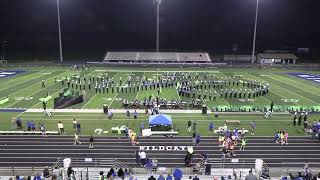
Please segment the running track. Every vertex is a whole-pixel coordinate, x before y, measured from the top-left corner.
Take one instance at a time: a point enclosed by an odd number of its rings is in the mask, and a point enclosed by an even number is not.
[[[141,146],[192,146],[192,141],[190,137],[178,137],[168,138],[160,136],[154,137],[142,138],[139,145],[134,148],[126,138],[119,139],[116,137],[95,137],[95,149],[89,149],[88,137],[80,137],[82,145],[73,145],[73,137],[69,136],[52,136],[45,138],[38,136],[0,136],[0,167],[8,167],[12,166],[21,167],[25,167],[36,166],[34,167],[52,166],[58,159],[71,158],[74,167],[83,167],[87,166],[92,167],[112,167],[113,159],[117,159],[131,167],[136,167],[135,156],[135,151]],[[260,158],[264,160],[269,167],[303,167],[305,161],[310,161],[310,167],[316,168],[320,168],[320,142],[309,137],[290,137],[288,146],[284,146],[274,143],[272,137],[247,137],[247,147],[245,151],[236,151],[236,158],[241,162],[245,161],[248,164],[244,166],[240,163],[238,165],[231,162],[230,158],[225,159],[224,167],[253,167],[255,159]],[[208,154],[213,168],[217,167],[221,167],[221,152],[218,144],[217,137],[203,137],[199,146],[194,147],[195,153],[194,162],[200,159],[200,154],[204,152]],[[186,151],[146,151],[148,158],[157,157],[160,167],[168,167],[183,166]],[[85,163],[83,158],[93,158],[93,163]]]

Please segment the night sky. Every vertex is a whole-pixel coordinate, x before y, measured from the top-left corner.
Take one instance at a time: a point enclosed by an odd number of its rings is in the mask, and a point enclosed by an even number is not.
[[[71,60],[80,59],[101,59],[107,50],[139,50],[154,51],[155,47],[156,23],[156,10],[152,0],[60,0],[64,57]],[[252,45],[256,0],[163,0],[160,9],[160,51],[209,51],[214,54],[227,53],[250,54]],[[38,58],[42,59],[49,58],[58,58],[58,36],[56,0],[0,0],[0,41],[7,40],[5,53],[8,58],[19,59],[27,57],[31,59]],[[320,15],[319,11],[320,0],[260,0],[259,17],[257,36],[257,50],[260,52],[266,49],[295,51],[299,48],[310,48],[309,56],[315,58],[320,55]],[[232,47],[236,47],[235,52]]]

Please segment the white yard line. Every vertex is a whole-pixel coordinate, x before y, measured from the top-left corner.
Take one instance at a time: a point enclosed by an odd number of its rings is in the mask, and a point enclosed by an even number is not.
[[[55,85],[55,83],[50,86],[48,86],[48,88],[42,89],[39,90],[27,96],[28,97],[32,97],[33,95],[38,93],[53,86]],[[19,100],[21,101],[16,101],[13,103],[6,106],[4,107],[6,108],[13,105],[18,103],[24,100]],[[55,76],[47,79],[45,80],[49,80],[56,77],[57,76],[59,76],[64,74],[66,73],[62,73],[60,74]],[[27,89],[30,88],[28,87],[21,90],[11,94],[10,97],[11,95],[24,90],[25,91],[26,89],[29,90],[31,89]],[[31,86],[30,87],[35,86],[37,83]],[[32,106],[30,109],[34,107],[36,106]]]
[[[38,85],[37,85],[39,83],[37,83],[35,84],[34,84],[28,87],[15,92],[8,95],[9,98],[13,95],[18,93],[22,91],[24,91],[29,88],[35,86],[40,86],[42,84],[40,82],[40,85]],[[55,77],[60,75],[65,73],[60,73],[62,74],[59,74],[50,78],[45,79],[46,81],[52,78],[56,78]],[[12,104],[5,106],[7,107],[22,101],[23,100],[19,101],[18,101]],[[40,91],[37,92],[39,92],[43,90],[42,88]],[[36,94],[34,93],[30,95]],[[28,96],[30,96],[29,94]]]

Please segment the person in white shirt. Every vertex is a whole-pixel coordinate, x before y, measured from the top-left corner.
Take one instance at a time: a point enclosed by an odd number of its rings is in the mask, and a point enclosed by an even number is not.
[[[64,132],[64,126],[62,122],[60,120],[58,123],[58,127],[60,134],[63,134]]]
[[[144,151],[140,151],[142,152],[139,152],[140,161],[143,166],[146,164],[146,153]]]
[[[81,143],[79,139],[79,137],[76,133],[74,139],[74,145],[78,144],[82,144]]]

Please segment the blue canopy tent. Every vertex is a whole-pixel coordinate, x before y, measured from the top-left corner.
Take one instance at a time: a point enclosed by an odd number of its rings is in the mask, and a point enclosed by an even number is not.
[[[153,115],[149,117],[149,127],[153,130],[170,130],[171,128],[172,120],[170,115],[160,114],[156,114],[158,115]]]

